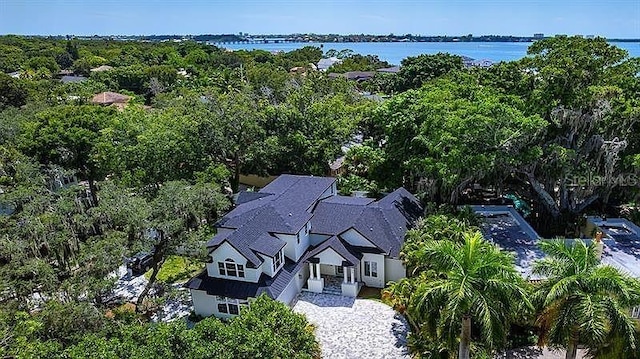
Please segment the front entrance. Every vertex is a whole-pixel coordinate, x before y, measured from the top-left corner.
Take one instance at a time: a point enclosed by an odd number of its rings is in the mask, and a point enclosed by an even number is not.
[[[355,266],[345,266],[329,264],[313,263],[309,262],[310,277],[307,281],[307,287],[310,292],[323,293],[355,297],[362,285],[358,280],[359,274]]]

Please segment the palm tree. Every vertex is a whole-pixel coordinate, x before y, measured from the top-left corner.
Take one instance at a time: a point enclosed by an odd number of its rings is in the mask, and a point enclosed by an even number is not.
[[[582,241],[568,242],[564,240],[551,240],[541,242],[540,247],[548,256],[534,263],[534,274],[547,278],[535,287],[534,301],[540,309],[537,322],[542,331],[539,345],[550,343],[562,345],[567,348],[566,359],[572,359],[576,357],[578,343],[582,343],[592,350],[596,350],[614,339],[624,341],[624,346],[631,351],[637,351],[638,346],[633,322],[629,315],[629,309],[640,301],[640,286],[639,282],[611,266],[600,263],[596,250],[596,244],[587,245]]]
[[[437,275],[429,278],[428,274],[420,277],[426,279],[420,282],[412,299],[413,312],[418,314],[426,327],[435,329],[439,337],[447,341],[450,346],[454,346],[455,340],[459,338],[458,351],[458,359],[468,359],[470,354],[471,334],[472,323],[479,327],[486,348],[494,348],[505,340],[509,325],[516,313],[526,307],[531,307],[524,288],[523,280],[514,267],[513,255],[500,251],[498,247],[484,240],[478,231],[466,231],[462,242],[454,242],[447,240],[424,242],[423,259]]]

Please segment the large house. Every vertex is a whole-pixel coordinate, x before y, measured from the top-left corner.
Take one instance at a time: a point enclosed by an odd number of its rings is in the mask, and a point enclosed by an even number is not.
[[[217,234],[208,242],[209,260],[204,271],[186,283],[186,287],[190,289],[195,313],[202,316],[230,317],[239,313],[239,307],[263,293],[274,299],[290,304],[300,291],[323,292],[355,297],[363,285],[381,288],[389,281],[406,277],[405,267],[399,257],[405,234],[423,211],[417,199],[402,187],[377,201],[369,198],[337,196],[336,178],[282,175],[257,192],[240,192],[236,207],[219,221]]]

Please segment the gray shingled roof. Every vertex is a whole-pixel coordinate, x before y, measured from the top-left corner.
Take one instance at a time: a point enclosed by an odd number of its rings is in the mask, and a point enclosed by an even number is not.
[[[274,257],[286,244],[286,242],[269,234],[265,233],[266,234],[261,235],[258,239],[249,245],[249,248],[255,252],[258,253],[264,254],[270,257]]]
[[[339,235],[352,228],[357,231],[385,253],[397,258],[404,241],[404,235],[422,213],[422,209],[417,199],[402,187],[376,202],[369,199],[336,196],[321,201],[316,207],[312,221],[312,233],[331,235]]]
[[[221,227],[235,229],[232,234],[217,235],[206,244],[208,248],[216,247],[224,241],[228,242],[254,265],[259,266],[263,260],[255,253],[262,253],[268,255],[278,251],[268,247],[278,244],[269,238],[269,233],[295,234],[312,218],[311,207],[320,197],[323,193],[333,185],[335,178],[288,175],[282,175],[258,192],[240,194],[237,206],[220,220],[216,226]],[[269,242],[258,243],[265,240]]]

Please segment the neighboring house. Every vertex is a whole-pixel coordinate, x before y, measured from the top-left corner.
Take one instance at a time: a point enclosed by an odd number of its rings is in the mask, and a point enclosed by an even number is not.
[[[468,68],[473,67],[477,67],[486,68],[490,67],[494,65],[494,62],[490,60],[486,59],[481,60],[477,60],[467,57],[463,57],[463,65]]]
[[[372,78],[376,73],[372,71],[348,71],[350,72],[340,73],[330,73],[328,76],[332,78],[343,77],[349,80],[360,82],[368,80]]]
[[[393,66],[391,67],[378,69],[377,72],[384,73],[397,73],[400,71],[400,67],[398,66]]]
[[[114,69],[113,67],[107,65],[103,65],[96,68],[91,69],[90,71],[93,72],[99,72],[108,71]]]
[[[19,71],[14,71],[16,72],[7,73],[7,75],[13,78],[21,78],[21,72]]]
[[[104,105],[108,105],[117,104],[124,105],[132,98],[129,96],[113,92],[103,92],[98,94],[97,94],[92,98],[91,102],[95,104]]]
[[[613,218],[587,217],[587,222],[582,231],[584,238],[593,238],[598,231],[603,233],[602,242],[604,245],[602,256],[602,262],[609,264],[618,268],[637,278],[640,278],[640,227],[626,219],[622,218]]]
[[[70,83],[79,83],[83,82],[87,80],[87,78],[83,76],[79,76],[65,75],[66,76],[62,76],[60,80],[63,84]]]
[[[329,163],[329,176],[334,177],[336,177],[340,175],[345,173],[346,171],[344,164],[346,157],[347,156],[340,156],[335,160]]]
[[[343,62],[341,61],[343,60],[336,58],[338,57],[331,57],[329,58],[324,58],[319,61],[316,66],[319,71],[325,71],[330,67],[335,64]]]
[[[517,211],[512,206],[492,205],[483,205],[479,206],[471,206],[471,209],[483,219],[480,228],[485,238],[490,241],[498,245],[501,249],[511,252],[515,254],[515,267],[525,279],[535,281],[541,278],[532,275],[532,265],[535,260],[540,259],[545,256],[538,246],[540,237],[535,231]]]
[[[486,239],[495,243],[502,249],[511,252],[515,255],[515,267],[528,281],[537,281],[545,279],[532,274],[532,267],[535,260],[544,258],[544,254],[539,247],[540,237],[535,231],[513,207],[496,205],[497,206],[472,206],[472,210],[483,218],[481,230]],[[636,278],[640,278],[640,227],[625,219],[618,218],[604,219],[597,217],[588,217],[586,226],[582,230],[582,238],[587,242],[591,242],[598,232],[602,232],[599,249],[599,253],[601,262],[612,266]],[[631,316],[640,320],[640,306],[631,310]],[[570,242],[576,239],[565,239]]]
[[[217,234],[208,242],[209,260],[204,271],[185,285],[191,292],[195,313],[202,316],[230,317],[239,313],[239,306],[264,293],[274,299],[290,304],[300,291],[323,292],[355,297],[363,285],[381,288],[389,281],[406,277],[406,271],[399,257],[405,234],[423,210],[414,196],[402,188],[377,201],[369,198],[346,197],[337,195],[336,178],[282,175],[258,192],[241,192],[238,197],[237,206],[219,221]]]

